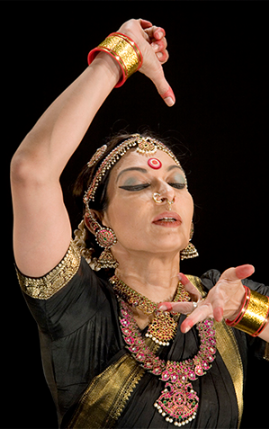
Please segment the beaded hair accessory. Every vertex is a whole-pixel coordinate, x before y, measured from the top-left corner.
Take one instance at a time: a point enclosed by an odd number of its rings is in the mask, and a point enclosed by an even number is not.
[[[85,193],[83,200],[86,207],[89,211],[89,202],[95,200],[95,195],[98,187],[103,178],[107,172],[109,170],[113,167],[115,163],[131,149],[136,148],[136,152],[145,155],[149,155],[151,156],[157,152],[157,150],[161,150],[170,156],[177,165],[181,166],[178,160],[171,150],[166,147],[163,143],[153,138],[149,137],[144,137],[139,134],[134,134],[128,139],[124,141],[111,151],[107,156],[102,162],[97,171],[89,187]],[[104,146],[96,150],[96,152],[88,163],[88,167],[95,165],[108,148]]]

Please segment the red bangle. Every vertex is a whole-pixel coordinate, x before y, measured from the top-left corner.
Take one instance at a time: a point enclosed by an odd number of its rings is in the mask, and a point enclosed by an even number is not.
[[[239,313],[233,321],[226,320],[226,324],[229,326],[234,327],[254,337],[256,337],[261,334],[261,333],[266,326],[268,322],[269,312],[269,297],[261,294],[248,288],[244,286],[246,290],[244,301]]]
[[[129,37],[121,33],[111,33],[100,45],[89,52],[88,57],[89,66],[96,56],[98,52],[102,51],[108,54],[117,61],[120,67],[122,72],[122,76],[120,80],[115,87],[119,87],[123,85],[128,78],[141,67],[143,62],[143,58],[140,50],[136,43]]]
[[[237,325],[242,319],[247,310],[249,303],[251,291],[250,290],[248,287],[244,286],[245,290],[245,294],[243,303],[237,316],[231,321],[227,319],[225,321],[227,325],[233,327]]]

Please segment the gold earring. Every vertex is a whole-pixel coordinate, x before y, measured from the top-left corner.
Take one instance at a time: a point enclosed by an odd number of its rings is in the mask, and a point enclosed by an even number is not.
[[[199,254],[195,246],[190,242],[192,239],[194,232],[194,226],[192,222],[191,229],[189,243],[186,248],[181,251],[180,254],[180,260],[191,259],[199,256]]]
[[[89,230],[94,233],[96,241],[100,247],[103,247],[104,249],[99,258],[97,264],[100,269],[105,268],[117,268],[118,262],[114,258],[111,252],[111,247],[117,243],[117,239],[115,233],[111,228],[105,227],[100,225],[94,217],[90,209],[85,215],[85,223]]]

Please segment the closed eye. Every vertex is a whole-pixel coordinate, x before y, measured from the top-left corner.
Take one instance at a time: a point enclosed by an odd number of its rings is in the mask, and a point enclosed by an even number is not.
[[[183,189],[187,186],[186,185],[185,183],[169,183],[170,186],[175,188],[178,189]]]
[[[138,185],[131,185],[119,186],[119,188],[129,191],[139,191],[147,188],[151,185],[149,184],[140,184]]]

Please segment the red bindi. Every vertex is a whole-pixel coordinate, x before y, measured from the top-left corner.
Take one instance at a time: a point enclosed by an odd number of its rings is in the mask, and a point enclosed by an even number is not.
[[[150,158],[148,161],[148,165],[152,168],[154,169],[158,169],[162,167],[162,165],[161,161],[155,158]]]

